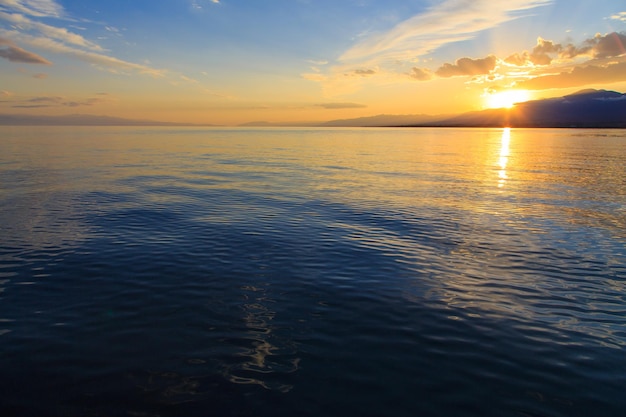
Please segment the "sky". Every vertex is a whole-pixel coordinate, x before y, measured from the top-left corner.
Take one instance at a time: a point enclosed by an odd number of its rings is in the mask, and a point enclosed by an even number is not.
[[[589,88],[626,92],[626,3],[614,0],[167,0],[0,0],[0,113],[44,115],[87,114],[175,122],[232,125],[256,121],[276,123],[313,122],[388,114],[417,114],[446,115],[509,105],[515,101],[561,96]]]

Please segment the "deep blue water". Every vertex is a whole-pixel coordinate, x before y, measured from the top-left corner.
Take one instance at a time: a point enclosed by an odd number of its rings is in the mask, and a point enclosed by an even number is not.
[[[626,132],[622,130],[343,129],[0,128],[0,416],[482,416],[626,416]]]

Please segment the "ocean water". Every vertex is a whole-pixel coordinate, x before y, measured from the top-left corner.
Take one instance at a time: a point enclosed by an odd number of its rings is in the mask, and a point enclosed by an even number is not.
[[[1,127],[0,132],[0,416],[71,416],[188,417],[203,416],[624,416],[626,408],[626,130],[423,129],[270,129]]]

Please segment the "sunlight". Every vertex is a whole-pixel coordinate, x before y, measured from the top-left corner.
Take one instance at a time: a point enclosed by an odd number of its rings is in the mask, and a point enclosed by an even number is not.
[[[487,95],[486,99],[487,107],[492,108],[510,108],[517,103],[526,101],[530,99],[530,95],[529,91],[525,90],[507,90]]]
[[[503,129],[501,140],[501,146],[498,164],[500,168],[498,175],[499,176],[498,187],[501,188],[504,186],[508,178],[506,169],[507,167],[510,150],[510,128],[507,127]]]

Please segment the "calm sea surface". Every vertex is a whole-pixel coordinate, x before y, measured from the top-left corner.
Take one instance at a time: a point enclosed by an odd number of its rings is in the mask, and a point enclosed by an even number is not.
[[[0,415],[33,417],[376,416],[582,416],[625,416],[626,408],[626,130],[380,129],[265,129],[1,127],[0,132]]]

